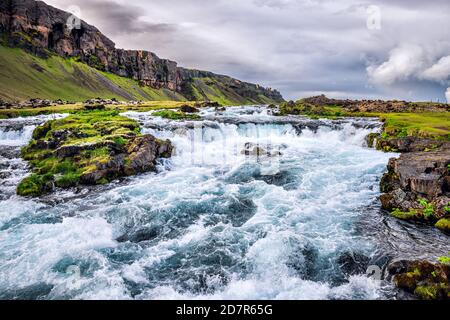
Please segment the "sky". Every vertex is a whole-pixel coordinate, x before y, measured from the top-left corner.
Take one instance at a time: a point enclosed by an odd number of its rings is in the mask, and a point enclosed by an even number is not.
[[[377,99],[401,99],[415,101],[450,101],[450,0],[339,0],[134,0],[45,0],[45,2],[61,9],[77,13],[82,19],[98,28],[121,48],[150,50],[161,57],[177,61],[180,66],[211,71],[280,90],[285,99],[296,99],[318,94],[336,98]]]

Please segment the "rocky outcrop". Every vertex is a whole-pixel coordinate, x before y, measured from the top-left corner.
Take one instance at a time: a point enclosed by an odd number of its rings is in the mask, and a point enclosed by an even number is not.
[[[392,262],[388,267],[388,271],[394,282],[397,287],[415,295],[418,298],[424,300],[450,300],[450,265],[442,263],[432,263],[424,260],[412,261],[401,260]]]
[[[337,106],[342,107],[344,111],[356,113],[358,112],[367,113],[373,112],[380,113],[386,113],[417,112],[441,112],[450,111],[450,104],[436,103],[431,102],[427,103],[421,103],[393,100],[389,101],[377,100],[351,100],[331,99],[323,95],[302,99],[301,101],[314,106]]]
[[[397,138],[385,139],[380,138],[378,134],[373,135],[375,136],[369,136],[369,139],[372,138],[376,139],[376,144],[374,140],[368,140],[368,144],[371,146],[375,145],[377,149],[382,150],[388,152],[398,152],[402,153],[417,152],[428,152],[433,150],[444,149],[450,150],[450,142],[446,141],[412,137]]]
[[[157,158],[169,158],[173,150],[171,142],[157,139],[151,135],[141,135],[138,124],[133,120],[119,116],[116,112],[106,111],[93,111],[71,116],[64,119],[50,121],[35,129],[32,141],[22,151],[22,157],[29,162],[33,173],[22,181],[17,188],[17,193],[22,196],[29,196],[33,197],[52,192],[56,187],[65,188],[76,187],[80,185],[94,185],[106,183],[118,178],[151,171],[155,171]]]
[[[381,190],[383,194],[380,198],[383,208],[390,211],[393,211],[393,215],[398,218],[408,220],[425,220],[433,223],[437,223],[441,230],[445,231],[445,219],[450,216],[450,149],[439,149],[441,150],[426,152],[416,152],[404,153],[397,159],[394,158],[389,161],[388,167],[388,171],[383,177],[381,181]]]
[[[182,93],[188,92],[194,78],[212,77],[222,81],[231,79],[232,84],[240,90],[244,97],[257,97],[261,95],[275,101],[284,101],[281,95],[277,90],[268,89],[252,84],[244,83],[228,77],[218,75],[208,72],[187,69],[178,67],[176,62],[159,58],[155,53],[139,50],[125,50],[116,48],[114,42],[105,36],[96,28],[83,21],[75,20],[71,14],[50,6],[41,1],[27,0],[2,0],[0,4],[0,33],[4,39],[10,46],[19,47],[41,57],[46,57],[51,54],[55,54],[65,57],[73,57],[97,69],[137,80],[143,86],[148,86],[158,89],[163,88]]]

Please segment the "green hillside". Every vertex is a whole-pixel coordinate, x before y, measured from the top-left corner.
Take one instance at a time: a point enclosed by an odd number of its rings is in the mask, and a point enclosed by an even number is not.
[[[134,80],[99,71],[73,59],[67,59],[54,55],[47,59],[41,59],[17,48],[11,48],[0,45],[0,98],[6,100],[24,100],[29,98],[60,99],[74,101],[83,101],[92,97],[113,98],[124,100],[186,100],[182,95],[165,89],[158,90],[147,87],[142,87]]]
[[[232,78],[225,77],[211,78],[194,78],[186,89],[189,93],[185,95],[166,89],[155,89],[145,86],[140,86],[138,82],[129,78],[122,77],[95,69],[72,58],[66,59],[57,55],[52,55],[47,59],[37,57],[21,49],[0,45],[0,99],[8,101],[21,101],[33,98],[37,98],[54,100],[59,99],[78,102],[97,97],[104,98],[114,98],[122,100],[167,101],[205,100],[216,101],[224,105],[231,105],[265,103],[275,103],[272,100],[261,94],[255,93],[242,82],[242,88],[235,87],[231,82]]]

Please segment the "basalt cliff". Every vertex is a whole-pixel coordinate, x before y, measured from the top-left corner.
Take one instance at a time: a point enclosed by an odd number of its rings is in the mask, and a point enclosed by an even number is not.
[[[278,102],[283,101],[281,94],[275,90],[257,85],[240,81],[227,76],[219,75],[206,71],[192,70],[179,67],[176,62],[160,58],[154,53],[146,51],[117,49],[113,41],[104,35],[96,28],[66,12],[48,5],[41,1],[27,0],[1,0],[0,5],[0,32],[3,45],[19,48],[38,57],[46,59],[54,55],[74,60],[86,64],[96,70],[135,80],[142,87],[149,87],[155,89],[166,89],[181,95],[189,100],[209,100],[210,96],[216,95],[235,102],[262,103]]]

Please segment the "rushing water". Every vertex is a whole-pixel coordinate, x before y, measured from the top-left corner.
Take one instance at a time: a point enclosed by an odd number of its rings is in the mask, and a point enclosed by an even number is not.
[[[21,198],[14,195],[15,186],[27,173],[26,163],[19,159],[18,147],[27,142],[35,125],[46,120],[42,117],[0,124],[0,298],[39,299],[374,299],[392,299],[396,293],[389,282],[364,275],[370,266],[384,267],[390,259],[401,257],[433,257],[444,254],[448,248],[448,238],[429,227],[417,227],[393,220],[381,212],[378,202],[380,178],[391,155],[364,147],[364,138],[369,133],[380,129],[380,124],[373,120],[314,121],[305,119],[273,117],[264,107],[229,108],[219,115],[212,109],[201,112],[205,120],[201,122],[173,122],[154,117],[149,113],[125,113],[141,123],[144,132],[172,141],[176,148],[173,159],[161,161],[157,172],[113,182],[110,186],[64,191],[35,200]],[[270,152],[272,157],[246,155],[241,152],[247,143],[253,143]]]

